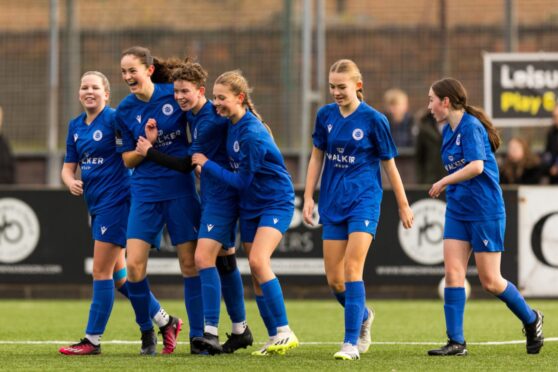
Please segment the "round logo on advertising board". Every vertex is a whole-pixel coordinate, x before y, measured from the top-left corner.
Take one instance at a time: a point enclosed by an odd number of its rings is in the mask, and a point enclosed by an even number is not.
[[[24,260],[33,252],[37,245],[40,235],[40,227],[38,219],[34,211],[29,205],[18,199],[12,198],[2,198],[0,201],[0,262],[5,263],[15,263]]]
[[[414,215],[414,226],[410,229],[405,229],[401,223],[399,224],[398,235],[400,244],[404,252],[414,261],[420,264],[427,265],[435,265],[443,262],[443,237],[446,203],[442,201],[433,199],[422,199],[410,205]]]

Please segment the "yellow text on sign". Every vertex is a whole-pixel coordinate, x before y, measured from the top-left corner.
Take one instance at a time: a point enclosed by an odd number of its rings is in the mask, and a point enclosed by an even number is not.
[[[501,95],[500,104],[502,112],[507,112],[511,110],[517,112],[528,113],[534,116],[538,113],[541,108],[547,112],[552,112],[556,103],[556,94],[552,91],[547,91],[541,97],[540,95],[536,96],[524,95],[518,92],[503,92]]]

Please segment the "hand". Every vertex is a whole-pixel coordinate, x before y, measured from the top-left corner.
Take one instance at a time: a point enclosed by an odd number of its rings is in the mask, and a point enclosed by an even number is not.
[[[554,165],[549,169],[549,173],[551,176],[555,176],[558,175],[558,165]]]
[[[148,150],[152,147],[152,143],[145,138],[141,136],[138,139],[136,146],[136,152],[143,156],[144,157],[148,156],[147,155]]]
[[[200,153],[194,153],[192,157],[192,164],[198,165],[202,167],[204,166],[208,159],[204,154]]]
[[[399,209],[399,211],[400,219],[405,229],[408,229],[412,227],[414,222],[414,214],[411,208],[408,205],[404,207]]]
[[[145,126],[145,132],[147,140],[153,145],[156,141],[158,136],[158,132],[157,123],[155,119],[151,118],[149,118]]]
[[[305,198],[302,212],[303,214],[303,218],[304,222],[311,226],[314,226],[313,216],[315,203],[314,202],[313,198]]]
[[[83,195],[83,182],[80,180],[72,180],[69,185],[67,185],[69,190],[71,194],[75,196],[79,196]]]
[[[441,193],[445,190],[447,186],[445,183],[445,179],[443,177],[441,180],[433,184],[430,190],[429,191],[429,195],[433,198],[438,198]]]

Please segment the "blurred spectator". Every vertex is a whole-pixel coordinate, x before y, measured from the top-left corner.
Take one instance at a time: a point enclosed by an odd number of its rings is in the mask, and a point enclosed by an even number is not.
[[[558,184],[558,105],[556,105],[554,109],[552,114],[553,124],[547,133],[545,152],[543,156],[543,161],[546,172],[549,177],[550,184]]]
[[[421,110],[418,115],[418,131],[415,150],[416,150],[417,182],[420,184],[431,184],[444,177],[446,173],[442,163],[441,154],[442,135],[441,132],[444,124],[438,124],[429,110]]]
[[[387,90],[384,94],[384,104],[386,111],[385,113],[390,124],[392,136],[397,147],[405,147],[410,148],[414,146],[413,129],[414,121],[413,117],[408,110],[408,96],[403,90],[394,88]]]
[[[513,137],[508,142],[506,155],[503,161],[500,171],[500,184],[539,184],[542,176],[542,170],[540,158],[532,152],[527,141],[518,137]]]
[[[3,111],[1,106],[0,108],[0,184],[13,184],[15,181],[15,160],[11,148],[7,139],[3,134],[2,130],[3,122]]]

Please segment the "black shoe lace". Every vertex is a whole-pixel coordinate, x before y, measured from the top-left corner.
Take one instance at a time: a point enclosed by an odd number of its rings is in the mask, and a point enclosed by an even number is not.
[[[74,344],[70,346],[75,347],[91,344],[91,342],[86,338],[84,338],[80,340],[81,341],[75,344]]]

